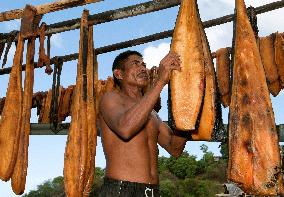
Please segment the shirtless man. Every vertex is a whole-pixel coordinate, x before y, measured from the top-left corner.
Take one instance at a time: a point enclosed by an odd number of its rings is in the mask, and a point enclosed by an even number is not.
[[[101,99],[100,104],[100,108],[99,122],[101,130],[102,142],[106,160],[106,173],[100,196],[105,197],[114,197],[118,196],[129,197],[151,196],[152,197],[160,196],[158,186],[158,166],[157,162],[158,154],[158,148],[157,143],[169,152],[172,156],[177,157],[182,153],[187,139],[174,132],[161,120],[153,109],[159,97],[161,91],[168,82],[172,70],[181,70],[179,57],[173,53],[167,54],[161,61],[159,67],[158,79],[155,85],[143,96],[142,89],[148,84],[149,76],[141,54],[135,51],[127,51],[117,56],[113,64],[113,74],[115,83],[121,88],[119,90],[106,93]]]

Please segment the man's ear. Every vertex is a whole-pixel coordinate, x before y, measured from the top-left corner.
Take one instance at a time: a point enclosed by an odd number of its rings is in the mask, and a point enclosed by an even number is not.
[[[123,78],[123,74],[121,69],[115,69],[113,72],[114,75],[118,80],[122,80]]]

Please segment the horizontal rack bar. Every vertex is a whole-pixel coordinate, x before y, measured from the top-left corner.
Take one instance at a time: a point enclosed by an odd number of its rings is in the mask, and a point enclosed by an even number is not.
[[[71,123],[64,123],[58,126],[63,130],[61,130],[56,134],[52,131],[52,124],[45,124],[31,123],[31,130],[30,135],[64,135],[68,135],[68,131],[70,124]],[[284,142],[284,124],[280,124],[276,126],[276,127],[279,134],[279,142]],[[227,128],[227,124],[224,124],[224,128]],[[219,136],[223,139],[224,139],[224,136]],[[218,140],[216,141],[210,141],[213,142],[219,142]],[[98,132],[98,136],[100,136],[100,132]],[[163,121],[166,123],[167,123],[167,121]]]
[[[173,30],[169,30],[167,31],[161,32],[131,40],[126,41],[110,45],[109,45],[95,49],[95,54],[100,55],[98,54],[103,54],[109,52],[126,48],[150,42],[166,38],[171,37],[173,33]],[[203,22],[204,29],[205,28],[206,28],[218,25],[232,21],[234,17],[234,14],[230,14],[232,15],[229,15],[214,19]],[[255,8],[257,14],[258,14],[273,10],[272,8],[276,9],[284,7],[284,0],[283,0],[268,4]],[[74,60],[78,59],[78,53],[74,53],[72,54],[66,55],[64,56],[60,56],[63,62],[73,61]],[[0,69],[0,75],[9,74],[11,71],[11,67],[6,68]],[[54,58],[51,58],[51,64],[54,64],[56,57],[52,57]],[[21,70],[25,70],[25,65],[23,65]],[[167,6],[171,6],[168,3]],[[165,1],[163,0],[158,0],[161,1]],[[36,68],[36,64],[35,62],[35,66]]]

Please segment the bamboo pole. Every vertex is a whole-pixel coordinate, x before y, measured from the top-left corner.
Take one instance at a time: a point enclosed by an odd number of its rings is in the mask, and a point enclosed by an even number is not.
[[[103,1],[101,0],[59,0],[54,2],[40,5],[35,7],[39,15],[57,11],[69,8],[80,6],[96,2]],[[7,11],[0,13],[0,22],[7,21],[11,20],[16,19],[22,18],[23,10],[25,9],[17,9],[13,10]]]

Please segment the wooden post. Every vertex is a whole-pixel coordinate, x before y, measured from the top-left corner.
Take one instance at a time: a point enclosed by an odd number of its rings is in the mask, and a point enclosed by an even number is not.
[[[35,7],[39,15],[57,11],[69,8],[80,6],[91,3],[102,1],[103,0],[59,0],[52,3],[43,4]],[[12,10],[0,13],[0,22],[7,21],[11,20],[16,19],[22,18],[22,16],[24,9],[14,9],[16,10]]]

